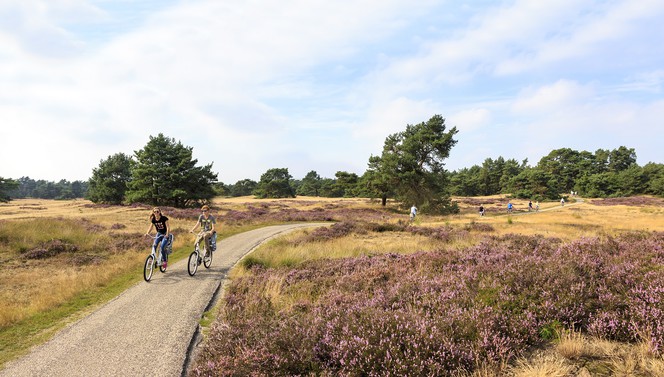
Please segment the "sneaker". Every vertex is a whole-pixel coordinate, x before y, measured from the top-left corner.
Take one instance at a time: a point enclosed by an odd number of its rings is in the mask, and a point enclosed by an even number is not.
[[[162,265],[163,269],[166,269],[167,267],[167,261],[164,261]]]

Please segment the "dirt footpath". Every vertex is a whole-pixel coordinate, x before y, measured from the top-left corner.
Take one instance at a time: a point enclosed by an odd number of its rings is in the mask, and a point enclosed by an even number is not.
[[[291,224],[265,227],[233,236],[220,241],[210,269],[200,266],[196,275],[192,278],[187,274],[186,259],[176,263],[164,274],[156,271],[150,283],[142,281],[86,317],[62,330],[48,342],[34,349],[24,357],[9,363],[0,372],[0,376],[170,376],[180,376],[184,374],[198,333],[198,321],[222,285],[228,271],[240,258],[268,239],[298,228],[328,225],[327,224]]]

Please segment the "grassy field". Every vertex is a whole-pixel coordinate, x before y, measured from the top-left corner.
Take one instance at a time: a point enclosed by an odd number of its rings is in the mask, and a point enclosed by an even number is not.
[[[515,207],[514,214],[506,214],[507,198],[498,196],[481,198],[455,198],[462,212],[452,216],[418,216],[414,224],[409,227],[407,212],[390,203],[383,209],[378,202],[362,199],[328,199],[299,197],[295,199],[261,200],[249,198],[215,199],[212,212],[222,220],[220,231],[222,237],[259,226],[290,221],[335,221],[347,224],[358,222],[382,225],[367,230],[360,227],[323,235],[302,231],[274,241],[250,255],[233,274],[236,280],[252,274],[251,266],[258,264],[266,268],[292,268],[312,260],[327,260],[391,254],[410,254],[445,248],[463,250],[482,241],[488,235],[495,237],[516,234],[531,237],[572,241],[587,237],[606,237],[632,232],[664,232],[664,200],[652,198],[609,202],[589,199],[569,200],[563,208],[557,203],[541,203],[539,213],[528,213],[527,201],[511,200]],[[0,204],[0,341],[0,364],[25,352],[28,347],[43,341],[64,325],[78,318],[141,279],[141,267],[151,241],[141,236],[147,227],[148,207],[95,206],[85,200],[55,201],[25,199]],[[607,368],[616,372],[634,365],[632,371],[663,371],[661,358],[651,357],[643,345],[626,345],[588,339],[584,334],[562,332],[557,345],[558,352],[536,353],[511,364],[520,366],[511,372],[517,376],[520,370],[530,371],[520,375],[536,375],[532,368],[553,368],[559,371],[581,369],[569,360],[606,359],[613,361]],[[184,258],[193,236],[185,232],[194,224],[198,211],[166,209],[176,238],[173,259]],[[267,294],[289,306],[296,305],[297,300],[281,295],[280,284],[272,283]],[[483,218],[476,213],[480,203],[488,210]],[[432,236],[426,229],[444,229],[449,231]],[[575,353],[575,357],[559,357],[567,353]]]

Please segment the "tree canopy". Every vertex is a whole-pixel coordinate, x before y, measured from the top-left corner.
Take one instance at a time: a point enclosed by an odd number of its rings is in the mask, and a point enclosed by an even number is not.
[[[174,138],[169,138],[160,133],[157,137],[150,136],[150,140],[143,149],[135,151],[134,155],[136,160],[126,194],[127,202],[140,202],[155,205],[165,205],[182,208],[197,205],[210,200],[214,197],[215,193],[213,186],[217,179],[217,175],[211,171],[212,163],[201,167],[196,166],[198,160],[192,159],[193,147],[184,147],[180,141],[176,142]]]
[[[450,151],[457,141],[452,138],[457,132],[455,126],[446,132],[445,119],[439,115],[435,115],[426,122],[407,126],[405,131],[390,135],[386,138],[381,156],[371,156],[369,160],[368,173],[365,181],[367,185],[385,201],[386,197],[393,193],[396,199],[405,206],[416,205],[425,212],[440,213],[454,212],[454,208],[449,200],[448,183],[448,177],[444,168],[444,160],[448,158]]]
[[[9,194],[11,191],[15,190],[19,187],[19,183],[12,179],[6,179],[0,176],[0,202],[8,202],[11,198]]]
[[[93,170],[92,178],[89,181],[89,186],[87,196],[88,199],[96,203],[119,204],[123,202],[130,181],[132,176],[132,169],[134,162],[131,157],[123,153],[118,153],[108,157],[106,160],[101,160],[99,166]]]
[[[274,168],[266,171],[261,177],[253,193],[258,198],[280,198],[295,197],[295,191],[291,183],[292,177],[289,173],[287,168]]]

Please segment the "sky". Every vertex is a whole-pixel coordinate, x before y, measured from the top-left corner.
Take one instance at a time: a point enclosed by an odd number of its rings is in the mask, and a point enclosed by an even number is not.
[[[211,165],[220,182],[231,184],[243,179],[257,180],[270,168],[285,168],[298,180],[314,169],[323,178],[334,178],[336,171],[364,174],[370,156],[380,155],[386,137],[441,114],[448,129],[457,127],[456,142],[444,164],[449,171],[480,165],[486,158],[527,159],[531,167],[556,148],[594,152],[598,149],[634,148],[639,166],[651,162],[664,163],[664,92],[664,0],[517,0],[511,1],[403,0],[0,0],[0,177],[58,181],[88,180],[100,162],[117,153],[132,155],[160,133],[192,149],[199,166]]]

